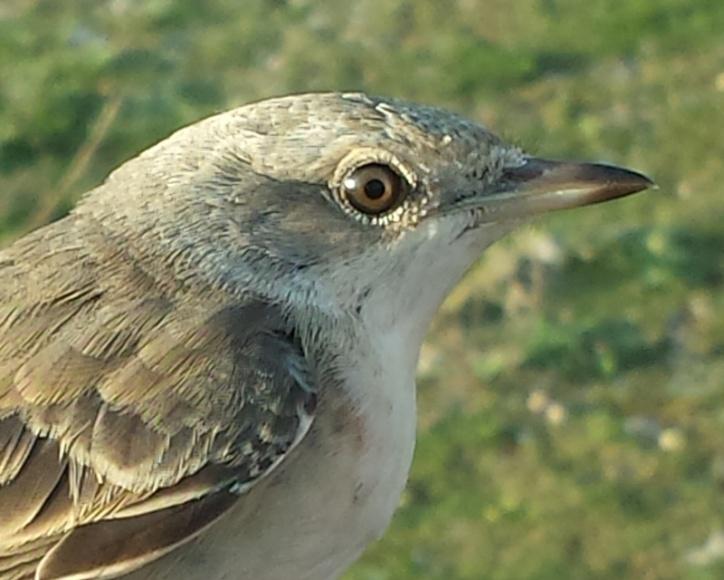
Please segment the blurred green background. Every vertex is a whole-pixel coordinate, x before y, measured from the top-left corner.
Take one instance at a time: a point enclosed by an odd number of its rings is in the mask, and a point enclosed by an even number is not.
[[[0,233],[3,243],[68,211],[80,193],[98,183],[112,168],[180,126],[217,111],[270,95],[325,89],[361,90],[445,106],[486,123],[504,136],[541,155],[617,162],[647,172],[661,188],[618,202],[548,217],[492,248],[447,302],[422,353],[420,372],[420,437],[411,480],[391,529],[347,576],[347,580],[438,579],[724,579],[724,57],[724,3],[720,0],[358,0],[354,2],[297,0],[0,0]]]

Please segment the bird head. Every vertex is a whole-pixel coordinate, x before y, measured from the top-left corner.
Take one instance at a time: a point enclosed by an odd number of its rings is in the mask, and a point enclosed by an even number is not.
[[[366,316],[378,325],[408,325],[423,330],[448,292],[487,246],[517,225],[541,213],[605,201],[647,189],[653,182],[638,173],[606,165],[548,161],[532,157],[504,142],[482,126],[440,109],[356,94],[307,94],[266,100],[206,119],[182,130],[121,167],[79,207],[78,213],[91,213],[143,258],[169,265],[180,280],[198,279],[239,292],[258,294],[296,311],[313,310],[345,316]]]

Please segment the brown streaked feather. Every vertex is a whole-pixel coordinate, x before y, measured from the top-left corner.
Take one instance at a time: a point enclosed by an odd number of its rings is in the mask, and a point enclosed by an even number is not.
[[[0,551],[0,579],[5,580],[14,580],[29,579],[34,577],[36,568],[46,553],[59,539],[58,537],[48,537],[37,541],[28,543],[10,555],[3,556]]]
[[[36,436],[27,430],[21,420],[16,417],[10,417],[0,420],[0,486],[14,480],[25,463],[36,439]]]
[[[2,534],[0,541],[5,538],[11,538],[16,533],[31,523],[42,509],[45,503],[61,480],[67,464],[67,459],[59,458],[57,444],[47,439],[38,438],[34,443],[22,468],[14,479],[0,488],[0,528]]]
[[[0,577],[4,580],[27,580],[34,579],[36,569],[39,562],[38,557],[25,562],[17,562],[7,570],[0,569]]]
[[[96,465],[104,473],[116,472],[121,473],[134,470],[144,473],[149,472],[159,463],[170,442],[170,435],[156,430],[154,426],[146,424],[139,416],[120,409],[115,410],[107,403],[103,403],[93,426],[92,443],[90,451],[90,460],[92,465]]]
[[[117,510],[112,514],[112,518],[126,518],[152,512],[198,499],[218,489],[220,485],[225,485],[229,482],[237,480],[236,470],[218,465],[208,465],[195,474],[184,479],[173,487],[162,488],[143,499],[139,499]]]
[[[42,559],[41,578],[94,577],[106,570],[127,571],[157,557],[201,532],[238,498],[236,491],[246,489],[276,466],[307,431],[316,396],[311,386],[297,381],[310,373],[303,351],[278,310],[268,304],[231,297],[209,288],[198,295],[181,287],[170,277],[155,279],[107,239],[95,224],[71,216],[23,239],[0,254],[0,580],[30,577]]]
[[[14,375],[14,387],[27,403],[45,406],[52,404],[67,404],[77,399],[91,389],[94,381],[104,370],[105,361],[83,355],[64,342],[56,341],[27,359]]]
[[[102,521],[77,528],[71,532],[47,553],[38,568],[36,576],[37,580],[60,580],[72,578],[78,580],[115,577],[132,571],[162,556],[200,533],[217,519],[238,500],[238,496],[224,489],[177,506],[134,517]]]

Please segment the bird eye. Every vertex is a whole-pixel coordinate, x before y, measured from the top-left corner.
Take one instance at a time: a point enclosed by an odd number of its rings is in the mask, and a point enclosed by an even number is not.
[[[366,214],[378,215],[388,211],[399,205],[407,195],[409,187],[405,179],[387,165],[377,164],[369,164],[357,168],[348,175],[342,182],[342,191],[351,205],[358,210]]]

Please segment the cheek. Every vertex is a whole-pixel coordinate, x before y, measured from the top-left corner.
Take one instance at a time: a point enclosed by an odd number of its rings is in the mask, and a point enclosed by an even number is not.
[[[373,284],[374,302],[385,305],[387,322],[398,324],[414,321],[426,325],[447,295],[478,256],[477,244],[454,239],[459,228],[443,223],[437,222],[411,232],[388,251],[388,268],[377,268],[377,281]]]
[[[315,204],[311,202],[291,204],[287,212],[279,210],[273,213],[274,219],[251,228],[253,241],[257,246],[269,249],[274,255],[286,257],[288,261],[302,268],[338,262],[346,262],[363,253],[366,249],[373,248],[379,243],[379,228],[368,226],[364,227],[332,207],[328,207],[324,200],[316,200]]]
[[[425,232],[420,232],[421,238],[407,251],[400,247],[399,272],[396,284],[410,300],[426,311],[436,310],[445,298],[470,268],[480,257],[486,248],[514,228],[514,224],[489,224],[467,231],[461,235],[466,225],[452,220],[448,223],[431,224]]]

